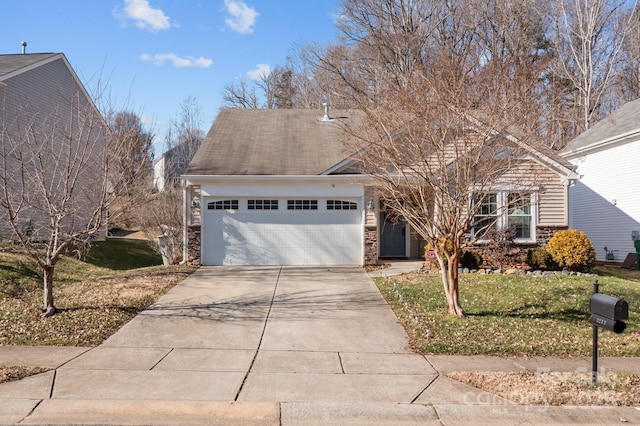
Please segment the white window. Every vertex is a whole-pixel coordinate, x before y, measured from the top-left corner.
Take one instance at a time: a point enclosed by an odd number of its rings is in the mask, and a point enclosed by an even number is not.
[[[474,216],[473,227],[472,231],[474,239],[481,239],[490,230],[496,228],[498,220],[498,194],[494,193],[484,194],[484,197],[478,197],[474,200],[474,204],[478,203],[476,213]]]
[[[472,232],[472,240],[482,240],[489,230],[496,229],[505,229],[510,227],[515,230],[515,242],[535,242],[536,210],[536,192],[521,192],[495,191],[476,198],[476,213],[473,220]]]
[[[532,221],[532,197],[530,193],[508,193],[508,226],[515,229],[515,240],[530,240],[533,238]]]

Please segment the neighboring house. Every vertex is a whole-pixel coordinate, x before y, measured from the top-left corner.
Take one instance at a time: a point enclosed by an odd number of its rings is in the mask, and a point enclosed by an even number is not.
[[[635,253],[632,232],[640,240],[640,186],[638,178],[640,171],[640,99],[626,104],[568,143],[566,147],[561,151],[561,155],[575,165],[580,178],[570,190],[570,227],[585,232],[595,247],[597,260],[623,262],[629,253]]]
[[[164,154],[163,154],[153,162],[153,192],[161,192],[165,190],[166,186],[167,173],[166,172],[166,158]]]
[[[12,155],[2,155],[4,160],[0,167],[0,172],[14,179],[7,182],[7,189],[15,188],[16,199],[20,199],[20,191],[29,191],[28,196],[21,196],[24,206],[19,216],[21,225],[29,235],[31,229],[49,231],[49,211],[58,207],[53,205],[53,198],[64,198],[65,184],[59,177],[67,174],[80,173],[74,195],[67,198],[62,231],[84,231],[97,206],[96,197],[100,196],[93,187],[84,188],[84,184],[95,184],[95,180],[83,179],[98,173],[98,167],[80,167],[76,164],[65,165],[62,160],[74,154],[73,160],[90,162],[99,160],[106,142],[104,135],[106,124],[64,54],[59,53],[0,55],[0,140],[5,151],[12,145],[15,150]],[[61,156],[56,165],[53,158],[42,152],[38,153],[47,190],[34,191],[33,175],[25,177],[10,176],[13,171],[19,170],[16,147],[24,147],[27,141],[46,141],[47,150]],[[96,142],[84,147],[89,154],[85,156],[72,152],[68,154],[61,148],[67,146],[62,141],[73,138]],[[0,233],[4,236],[11,235],[7,220],[0,220]],[[106,238],[106,219],[105,226],[98,238]],[[32,152],[22,151],[23,157]],[[46,193],[52,198],[45,201]],[[8,173],[4,173],[3,166],[7,167]]]
[[[361,115],[354,110],[332,111],[330,119],[327,111],[278,109],[272,110],[239,110],[221,110],[183,177],[185,202],[185,259],[205,265],[352,265],[375,264],[381,258],[424,258],[424,243],[406,223],[389,220],[368,177],[360,173],[351,161],[343,141],[342,123],[356,124]],[[552,153],[544,153],[528,148],[527,166],[519,173],[543,175],[543,181],[526,190],[532,204],[519,210],[520,241],[528,245],[543,244],[559,229],[567,229],[567,188],[575,176],[566,161]],[[485,213],[494,216],[510,198],[505,186],[491,193]],[[504,225],[513,224],[511,214]]]
[[[181,175],[185,173],[187,167],[190,160],[200,146],[202,137],[200,136],[193,139],[185,141],[163,153],[153,164],[153,192],[161,192],[167,190],[179,188],[180,184]]]

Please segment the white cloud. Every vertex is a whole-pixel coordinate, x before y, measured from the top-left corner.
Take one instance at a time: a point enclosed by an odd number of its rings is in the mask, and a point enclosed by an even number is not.
[[[162,65],[166,61],[172,62],[174,66],[178,68],[187,67],[192,67],[207,68],[213,64],[213,60],[202,57],[197,58],[189,56],[183,58],[173,53],[166,53],[151,55],[145,53],[140,56],[140,60],[153,62],[156,65]]]
[[[164,13],[161,9],[155,9],[150,5],[148,0],[124,0],[124,12],[120,14],[123,18],[135,20],[136,27],[154,32],[156,31],[169,29],[171,25],[169,18]]]
[[[225,7],[228,15],[225,18],[225,23],[234,31],[244,34],[248,34],[253,32],[253,28],[259,15],[259,14],[254,8],[249,6],[243,2],[238,0],[225,0]]]
[[[249,79],[254,80],[259,80],[267,76],[271,73],[271,69],[269,65],[267,64],[257,64],[255,70],[249,71],[246,74]]]

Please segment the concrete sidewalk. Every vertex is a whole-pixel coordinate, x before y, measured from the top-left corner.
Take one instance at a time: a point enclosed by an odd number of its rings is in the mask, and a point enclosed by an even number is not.
[[[366,272],[358,268],[241,267],[213,267],[201,268],[97,348],[0,347],[0,365],[29,365],[53,368],[48,372],[16,382],[0,384],[0,424],[205,424],[294,425],[329,424],[419,424],[424,425],[497,424],[612,424],[624,419],[627,423],[640,424],[640,411],[632,407],[545,407],[521,406],[444,377],[450,371],[572,371],[589,369],[590,359],[418,356],[410,350],[407,336]],[[602,368],[640,374],[640,363],[636,358],[601,359]]]

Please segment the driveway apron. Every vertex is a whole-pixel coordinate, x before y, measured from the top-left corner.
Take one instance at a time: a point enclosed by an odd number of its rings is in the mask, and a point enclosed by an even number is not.
[[[410,351],[406,334],[367,273],[356,267],[275,267],[202,267],[125,326],[101,345],[81,355],[57,369],[51,391],[51,400],[163,400],[212,401],[412,403],[437,375],[425,358]]]

